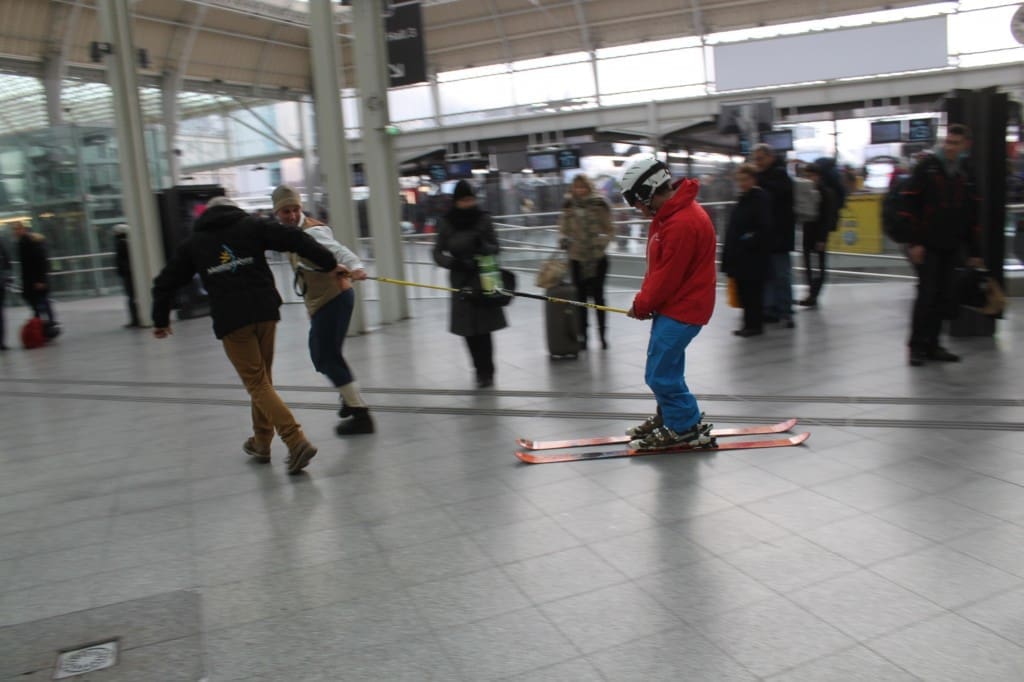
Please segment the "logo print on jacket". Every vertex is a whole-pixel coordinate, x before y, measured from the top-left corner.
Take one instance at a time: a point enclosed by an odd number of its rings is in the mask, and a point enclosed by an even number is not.
[[[234,253],[232,249],[225,244],[222,244],[219,256],[220,265],[212,266],[207,269],[208,275],[227,273],[235,273],[240,266],[245,266],[253,264],[255,258],[249,257],[238,258]]]

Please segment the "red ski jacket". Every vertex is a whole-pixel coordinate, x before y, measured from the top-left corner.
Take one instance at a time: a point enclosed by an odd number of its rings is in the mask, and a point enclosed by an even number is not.
[[[642,319],[656,313],[686,324],[705,325],[710,320],[715,303],[716,287],[716,231],[706,211],[695,200],[699,186],[695,180],[685,179],[678,183],[675,194],[662,206],[652,220],[649,229],[647,251],[647,270],[640,290],[633,301],[634,313]]]

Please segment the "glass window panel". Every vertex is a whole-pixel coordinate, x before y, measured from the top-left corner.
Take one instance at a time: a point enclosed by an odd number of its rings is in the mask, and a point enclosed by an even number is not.
[[[575,52],[561,55],[557,55],[513,62],[511,67],[515,71],[519,71],[570,64],[580,62],[584,62],[589,60],[589,55],[585,52]]]
[[[601,99],[602,106],[610,106],[636,104],[651,101],[656,101],[702,97],[706,95],[706,89],[703,84],[667,88],[615,94],[602,94]]]
[[[1020,62],[1024,62],[1024,47],[1019,47],[999,51],[962,55],[958,58],[960,67],[972,67]]]
[[[432,87],[428,84],[400,88],[389,90],[388,95],[389,114],[392,121],[399,121],[423,119],[435,116],[430,89]]]
[[[589,62],[585,62],[514,73],[512,77],[516,103],[521,104],[575,99],[594,96],[595,92],[592,69]]]
[[[662,88],[703,83],[705,78],[703,56],[701,47],[657,53],[636,55],[598,61],[599,90],[602,94]]]
[[[949,32],[949,50],[954,53],[969,53],[1011,48],[1018,46],[1010,31],[1010,21],[1016,9],[1015,5],[971,12],[962,12],[950,15],[948,20]]]
[[[439,84],[439,92],[442,114],[451,114],[514,106],[515,102],[511,74],[503,74]]]
[[[505,73],[509,70],[507,64],[495,64],[480,67],[476,67],[446,72],[439,73],[437,78],[440,83],[469,79],[473,79],[485,76],[490,76]]]
[[[622,57],[653,52],[659,52],[699,46],[701,42],[700,37],[687,37],[663,40],[598,49],[595,52],[598,59]]]

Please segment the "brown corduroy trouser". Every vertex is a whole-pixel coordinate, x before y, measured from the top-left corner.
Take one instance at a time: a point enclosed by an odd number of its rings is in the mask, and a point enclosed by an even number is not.
[[[250,396],[254,438],[258,448],[269,448],[275,431],[290,449],[304,442],[305,437],[300,426],[295,420],[291,412],[272,385],[272,367],[275,343],[276,321],[254,323],[235,330],[223,337],[222,341],[227,357],[231,361]]]

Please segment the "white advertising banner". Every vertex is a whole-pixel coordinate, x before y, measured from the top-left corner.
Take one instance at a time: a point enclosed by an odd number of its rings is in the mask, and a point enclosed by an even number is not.
[[[760,87],[937,68],[948,67],[947,17],[943,15],[924,19],[751,41],[715,45],[713,49],[717,92]]]

